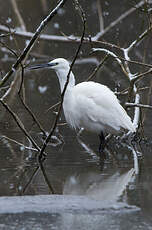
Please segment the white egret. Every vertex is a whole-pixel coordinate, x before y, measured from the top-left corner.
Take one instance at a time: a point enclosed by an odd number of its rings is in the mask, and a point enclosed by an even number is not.
[[[134,127],[130,117],[129,117],[124,109],[120,104],[117,98],[113,92],[106,86],[92,81],[84,82],[75,85],[75,77],[71,71],[69,80],[64,97],[63,103],[63,107],[65,118],[68,124],[74,129],[79,128],[84,128],[84,129],[98,134],[100,138],[100,144],[99,148],[100,154],[103,150],[105,145],[104,133],[118,134],[123,128],[135,133],[135,127]],[[67,76],[70,68],[69,62],[61,57],[49,62],[49,63],[37,65],[30,68],[31,69],[49,68],[54,70],[58,77],[60,85],[61,94],[63,90],[67,80]]]

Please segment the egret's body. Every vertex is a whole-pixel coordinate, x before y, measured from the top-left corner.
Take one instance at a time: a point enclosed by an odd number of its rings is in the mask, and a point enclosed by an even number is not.
[[[83,128],[89,131],[94,132],[99,134],[108,133],[116,134],[117,133],[124,129],[128,130],[135,133],[135,129],[132,123],[130,118],[126,112],[120,104],[116,96],[108,87],[98,83],[92,81],[79,83],[80,84],[75,85],[75,79],[73,73],[71,72],[68,85],[64,96],[63,104],[63,108],[66,120],[69,125],[73,128]],[[67,80],[67,76],[70,68],[68,61],[62,58],[58,58],[46,64],[38,65],[31,68],[34,69],[45,67],[55,70],[59,80],[61,91],[62,92],[64,88],[65,84]]]
[[[68,87],[64,97],[63,106],[65,117],[67,122],[74,128],[80,128],[82,127],[87,130],[93,132],[100,134],[101,132],[112,133],[114,134],[119,132],[122,129],[126,129],[131,131],[135,131],[132,123],[130,118],[126,112],[120,104],[117,98],[111,90],[107,87],[98,83],[93,82],[84,82],[74,86]]]

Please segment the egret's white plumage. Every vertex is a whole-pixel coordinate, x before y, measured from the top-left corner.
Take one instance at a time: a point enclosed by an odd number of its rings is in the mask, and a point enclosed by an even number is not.
[[[80,128],[82,127],[87,130],[93,132],[100,134],[102,132],[110,133],[114,134],[119,132],[121,129],[125,129],[135,133],[135,129],[132,123],[130,118],[126,112],[120,104],[117,98],[113,92],[106,86],[92,81],[79,83],[80,84],[75,85],[75,79],[73,73],[71,72],[68,85],[64,96],[63,107],[64,112],[67,123],[71,125],[74,128]],[[61,91],[62,92],[65,84],[67,80],[67,76],[70,68],[68,61],[62,58],[58,58],[46,64],[51,68],[55,70],[59,80]]]

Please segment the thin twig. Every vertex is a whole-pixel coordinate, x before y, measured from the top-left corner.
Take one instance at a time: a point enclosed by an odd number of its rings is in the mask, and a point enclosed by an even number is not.
[[[52,127],[50,132],[49,133],[49,134],[45,140],[43,145],[39,153],[39,157],[38,158],[40,163],[43,158],[43,153],[54,132],[56,128],[61,111],[63,102],[66,89],[69,82],[70,74],[72,70],[74,64],[78,56],[80,50],[82,46],[83,40],[85,33],[86,20],[85,15],[81,7],[82,18],[83,20],[83,30],[80,43],[77,50],[73,60],[70,67],[67,77],[67,81],[66,81],[63,91],[61,95],[61,102],[58,108],[58,111]]]
[[[22,80],[20,86],[19,93],[18,91],[19,98],[21,102],[25,108],[32,118],[33,120],[36,124],[45,137],[47,136],[45,131],[40,123],[36,117],[31,110],[27,105],[23,99],[21,95],[21,90],[22,84],[24,77],[24,67],[22,66],[21,78]]]
[[[18,57],[18,56],[16,52],[5,44],[4,42],[0,41],[0,44],[6,48],[8,49],[6,50],[9,50],[17,59]]]
[[[19,97],[21,102],[25,108],[31,116],[33,120],[36,124],[40,130],[43,134],[45,136],[47,136],[45,131],[40,123],[32,111],[28,106],[23,100],[23,99],[19,93]]]
[[[46,110],[46,113],[53,109],[57,107],[61,102],[60,101],[50,107]]]
[[[44,177],[45,181],[48,186],[49,190],[50,190],[51,194],[55,194],[55,191],[53,187],[48,179],[45,169],[43,165],[43,162],[42,161],[38,163],[41,163],[39,165]]]
[[[31,142],[36,149],[40,151],[40,148],[39,147],[33,139],[29,134],[24,127],[24,126],[20,119],[19,118],[9,107],[1,98],[0,101],[0,102],[6,109],[11,115],[15,121],[18,126],[24,134]]]
[[[85,80],[88,81],[92,80],[95,75],[104,63],[108,58],[109,56],[109,54],[105,55],[105,56],[101,62],[99,64],[94,70],[90,76]]]
[[[40,168],[41,167],[37,166],[34,171],[27,183],[24,187],[22,191],[22,192],[24,195],[27,189],[31,183],[33,179],[36,175],[38,172]]]

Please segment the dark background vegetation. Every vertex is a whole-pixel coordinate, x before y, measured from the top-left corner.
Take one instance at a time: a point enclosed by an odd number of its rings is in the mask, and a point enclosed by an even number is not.
[[[122,62],[126,68],[129,67],[129,73],[136,74],[144,73],[152,68],[151,64],[152,54],[151,35],[152,6],[151,1],[116,0],[114,1],[95,1],[93,0],[87,1],[82,0],[81,4],[86,16],[86,27],[85,36],[86,40],[73,67],[73,71],[76,77],[76,82],[81,82],[87,79],[94,69],[105,56],[104,52],[91,53],[91,47],[102,48],[110,51],[119,56],[124,58],[124,53],[122,48],[128,48],[134,40],[139,40],[134,47],[129,53],[130,60],[139,63]],[[59,125],[46,149],[48,155],[44,164],[47,175],[54,188],[56,193],[63,194],[64,185],[68,178],[74,175],[79,178],[83,177],[87,188],[87,180],[93,173],[100,175],[97,153],[98,145],[98,139],[96,135],[89,134],[84,132],[81,137],[82,143],[79,142],[74,131],[70,129],[67,125]],[[36,29],[49,12],[56,6],[56,1],[43,0],[39,1],[35,0],[30,1],[0,0],[0,62],[1,80],[16,61],[16,57],[20,55],[33,34],[29,34],[28,31],[34,33]],[[33,172],[37,166],[36,151],[32,151],[33,146],[26,136],[21,130],[14,120],[11,114],[0,104],[0,111],[0,196],[23,194],[24,189],[30,179]],[[76,52],[82,32],[83,23],[74,1],[67,1],[64,7],[58,11],[58,13],[48,24],[41,34],[54,35],[58,37],[45,39],[40,37],[22,65],[31,65],[37,63],[42,63],[58,57],[63,57],[72,61]],[[136,86],[139,91],[141,108],[138,112],[140,118],[136,125],[139,127],[139,140],[141,137],[141,143],[137,145],[137,153],[142,156],[140,163],[140,174],[137,184],[128,195],[129,202],[140,206],[147,212],[151,211],[152,202],[151,193],[152,184],[151,182],[152,168],[151,151],[152,114],[150,105],[152,104],[151,91],[152,87],[151,72],[137,82]],[[50,107],[60,101],[60,94],[58,81],[54,73],[47,70],[34,72],[28,71],[25,67],[24,72],[24,82],[22,94],[25,102],[41,124],[45,132],[49,132],[52,126],[57,108],[47,111]],[[20,69],[13,73],[5,84],[0,88],[0,96],[14,113],[18,116],[27,132],[35,141],[40,148],[43,143],[42,133],[21,101],[18,94],[21,76]],[[114,91],[122,92],[130,87],[130,81],[127,77],[118,63],[111,55],[96,74],[93,80],[107,85]],[[104,171],[106,175],[112,175],[119,170],[120,174],[130,169],[133,165],[132,151],[127,144],[121,144],[114,137],[110,143],[107,162]],[[40,169],[27,188],[24,194],[49,194],[48,186]],[[137,9],[120,20],[106,32],[106,29],[121,16],[128,12],[131,8],[135,9],[135,4],[143,3],[140,7],[136,6]],[[127,99],[128,90],[126,94],[117,96],[124,105]],[[133,120],[135,115],[134,105],[127,110]],[[100,32],[104,34],[96,41],[95,36]],[[133,92],[130,102],[134,103],[136,96]],[[63,114],[61,114],[61,118],[59,122],[61,124],[65,122]],[[146,31],[148,31],[142,40],[139,36]],[[148,105],[149,108],[143,108],[142,105]],[[113,154],[115,154],[117,161],[114,160]],[[90,36],[92,42],[88,42]],[[16,15],[18,10],[20,15]],[[99,19],[100,13],[102,17]],[[65,41],[61,41],[62,37]]]

